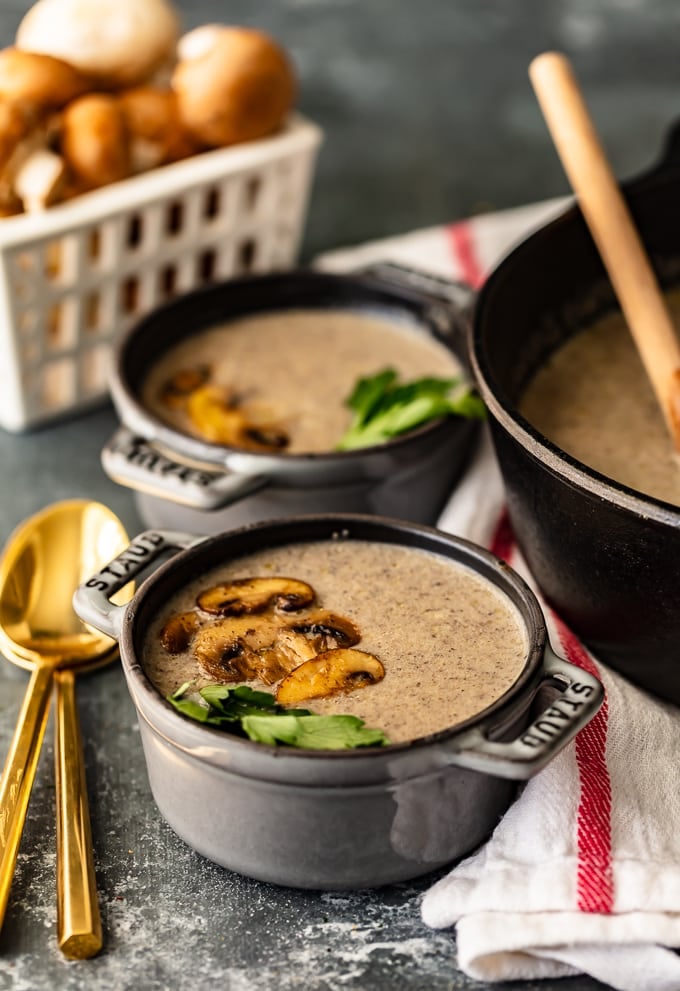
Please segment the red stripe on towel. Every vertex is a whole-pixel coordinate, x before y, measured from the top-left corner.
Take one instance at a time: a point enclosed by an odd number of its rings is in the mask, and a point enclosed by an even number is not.
[[[576,819],[577,841],[577,859],[576,896],[578,910],[587,913],[612,914],[614,898],[611,839],[611,811],[612,801],[611,782],[606,761],[606,749],[608,726],[608,705],[606,697],[596,716],[578,733],[575,742],[575,753],[579,777],[580,793]],[[553,611],[553,617],[566,659],[597,678],[599,673],[596,665],[578,639]],[[516,545],[508,513],[504,509],[493,533],[490,549],[496,556],[511,564]]]
[[[580,784],[580,795],[577,816],[577,907],[581,912],[611,914],[613,910],[614,892],[611,840],[611,808],[612,800],[611,783],[606,760],[606,750],[608,723],[608,704],[606,698],[597,714],[576,736],[576,755]],[[577,638],[559,618],[555,617],[561,642],[567,660],[597,677],[598,669]]]
[[[446,232],[452,253],[457,265],[461,278],[474,288],[479,288],[483,283],[485,276],[484,268],[479,258],[475,245],[473,227],[470,221],[464,220],[446,226]]]
[[[494,555],[509,564],[515,547],[515,538],[507,511],[504,509],[499,518],[494,531],[489,549]]]

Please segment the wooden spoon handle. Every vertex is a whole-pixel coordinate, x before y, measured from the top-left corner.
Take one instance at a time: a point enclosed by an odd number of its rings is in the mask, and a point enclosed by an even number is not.
[[[627,206],[597,135],[568,59],[559,53],[547,52],[534,59],[530,66],[529,75],[559,156],[608,273],[667,424],[676,449],[680,452],[680,346],[662,293]]]
[[[57,805],[57,868],[58,944],[65,956],[71,959],[84,959],[94,956],[102,948],[102,932],[94,866],[91,828],[82,745],[75,693],[75,674],[71,669],[56,671],[55,761]]]
[[[30,795],[46,726],[53,679],[52,668],[46,665],[33,668],[0,780],[0,927],[4,919]]]

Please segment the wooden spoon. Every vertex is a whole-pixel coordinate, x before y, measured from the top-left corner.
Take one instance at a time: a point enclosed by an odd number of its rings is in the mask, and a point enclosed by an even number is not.
[[[606,269],[661,409],[676,451],[680,453],[680,345],[661,290],[630,213],[605,154],[568,59],[560,53],[546,52],[535,58],[529,68],[530,78],[559,156]]]

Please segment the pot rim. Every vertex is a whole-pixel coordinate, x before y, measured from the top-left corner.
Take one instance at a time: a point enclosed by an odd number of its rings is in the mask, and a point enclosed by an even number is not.
[[[443,432],[450,427],[450,418],[444,417],[430,421],[403,434],[374,445],[351,450],[289,454],[252,451],[203,441],[171,426],[146,408],[130,385],[124,369],[127,351],[137,336],[155,325],[162,326],[165,319],[177,309],[195,304],[200,308],[200,301],[220,292],[238,291],[241,287],[253,284],[276,284],[291,278],[298,278],[339,287],[356,284],[358,288],[372,288],[360,273],[334,273],[305,268],[298,268],[291,271],[247,276],[196,289],[158,307],[127,329],[115,343],[109,384],[113,401],[122,422],[146,440],[154,441],[176,456],[185,457],[194,462],[255,474],[266,473],[276,469],[296,468],[306,465],[339,465],[404,448],[419,442],[420,438]],[[395,286],[381,285],[379,291],[412,317],[413,323],[427,330],[434,341],[447,350],[463,365],[466,356],[458,354],[454,348],[435,334],[436,326],[425,314],[420,318],[409,307],[407,298]],[[274,312],[295,306],[301,309],[312,308],[292,299],[256,309],[252,313]],[[209,322],[200,326],[201,331],[213,325]],[[338,308],[353,309],[339,302]]]
[[[498,263],[480,290],[475,305],[469,335],[469,355],[475,381],[485,405],[498,423],[537,461],[572,485],[645,519],[650,519],[660,524],[680,527],[680,508],[653,496],[641,493],[591,468],[564,451],[543,435],[520,414],[516,406],[502,398],[502,390],[495,384],[482,347],[482,325],[488,300],[495,294],[498,283],[505,279],[507,271],[520,263],[524,252],[533,248],[535,241],[564,225],[575,221],[582,214],[578,206],[572,205],[551,221],[529,235]]]
[[[315,514],[262,521],[209,537],[175,555],[155,570],[140,586],[126,608],[119,641],[122,664],[137,709],[158,733],[160,723],[166,723],[176,731],[174,738],[161,731],[165,741],[181,749],[211,743],[224,752],[231,750],[288,760],[320,762],[329,761],[389,760],[396,755],[414,753],[451,740],[473,727],[490,723],[519,698],[529,692],[539,676],[548,638],[545,620],[536,596],[521,576],[505,562],[481,546],[463,538],[421,524],[385,517],[347,514]],[[423,543],[409,544],[400,540],[392,542],[401,547],[426,550],[462,564],[493,584],[510,599],[525,629],[527,644],[524,666],[515,680],[501,696],[479,713],[438,732],[399,743],[342,750],[314,750],[265,744],[239,737],[194,721],[178,713],[152,684],[136,654],[134,644],[137,615],[143,600],[173,572],[211,552],[216,545],[231,543],[260,532],[285,533],[295,526],[305,526],[310,533],[308,540],[325,539],[321,533],[356,526],[360,532],[352,539],[387,542],[378,536],[367,536],[365,531],[386,534],[416,535]],[[298,535],[276,542],[275,546],[301,542]],[[436,547],[457,549],[460,555],[448,555]],[[237,558],[249,551],[239,550]]]

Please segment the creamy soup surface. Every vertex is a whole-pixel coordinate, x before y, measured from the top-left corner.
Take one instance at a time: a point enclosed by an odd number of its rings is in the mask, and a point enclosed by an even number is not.
[[[296,544],[252,554],[211,571],[172,598],[147,630],[142,661],[149,678],[165,697],[190,679],[199,687],[211,680],[202,675],[190,649],[179,655],[168,655],[158,640],[163,625],[171,615],[194,607],[198,592],[227,578],[280,575],[302,579],[314,587],[320,606],[351,619],[362,634],[356,649],[373,654],[385,667],[385,677],[375,684],[344,694],[299,703],[317,714],[356,714],[370,727],[382,729],[393,743],[413,739],[446,729],[486,709],[513,685],[526,664],[528,641],[519,613],[507,597],[469,568],[426,551],[373,542],[342,540]],[[252,687],[275,692],[275,688],[251,683]]]
[[[335,447],[350,424],[351,414],[344,404],[358,378],[374,374],[390,365],[406,380],[428,375],[453,378],[460,374],[460,365],[449,350],[415,325],[391,322],[385,317],[344,310],[318,309],[265,313],[239,319],[203,330],[168,351],[150,371],[142,390],[142,401],[157,416],[183,432],[200,436],[182,409],[168,409],[161,399],[163,384],[180,370],[209,364],[213,383],[235,391],[244,402],[257,405],[262,418],[281,423],[290,438],[287,453],[327,452]]]
[[[680,506],[680,462],[674,453],[667,429],[629,331],[621,314],[613,313],[575,335],[556,351],[530,382],[518,408],[526,419],[555,444],[582,462],[609,477],[641,492]],[[680,315],[680,292],[674,292],[667,297],[672,314]]]

